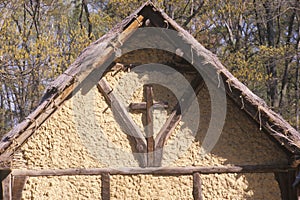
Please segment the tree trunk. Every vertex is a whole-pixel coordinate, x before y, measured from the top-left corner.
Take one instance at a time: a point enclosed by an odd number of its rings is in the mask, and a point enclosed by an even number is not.
[[[298,132],[299,128],[300,113],[299,102],[299,77],[300,59],[298,55],[297,58],[296,73],[296,85],[295,90],[296,104],[295,102],[296,106],[295,105],[296,112],[296,129]]]
[[[284,110],[284,109],[286,102],[286,98],[289,81],[288,79],[289,71],[289,66],[293,59],[293,57],[289,57],[288,52],[286,52],[285,55],[285,67],[283,76],[282,80],[282,84],[280,93],[280,97],[279,104],[280,110]],[[291,42],[293,31],[293,27],[296,15],[296,9],[298,5],[298,0],[295,0],[295,9],[294,9],[292,14],[289,19],[288,28],[287,26],[288,32],[286,42],[287,47],[290,47],[292,40]],[[295,47],[297,50],[297,46]],[[299,44],[295,44],[297,45]]]
[[[268,82],[268,95],[270,99],[271,105],[274,109],[279,107],[278,88],[278,79],[277,74],[276,59],[272,55],[267,62],[267,72],[270,78]],[[275,47],[275,35],[274,18],[271,3],[270,1],[266,1],[264,5],[266,13],[267,27],[266,33],[267,37],[268,45],[271,49]]]

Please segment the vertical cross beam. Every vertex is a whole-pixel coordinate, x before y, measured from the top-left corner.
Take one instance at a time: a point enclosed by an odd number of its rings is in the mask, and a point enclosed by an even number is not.
[[[155,144],[153,134],[153,107],[152,109],[153,103],[153,89],[151,85],[145,85],[146,101],[146,128],[145,133],[146,131],[147,150],[148,155],[147,160],[148,166],[150,167],[154,165],[154,153],[155,147],[154,149]]]
[[[144,90],[145,102],[135,103],[131,103],[129,106],[130,110],[141,110],[146,112],[146,121],[145,132],[147,151],[147,167],[151,167],[155,166],[155,158],[154,153],[156,149],[155,148],[154,132],[153,123],[153,109],[155,109],[168,108],[168,104],[165,102],[154,102],[153,95],[153,86],[151,85],[144,85]]]
[[[22,192],[27,181],[29,177],[27,176],[12,176],[12,199],[22,199]]]
[[[104,200],[110,200],[110,175],[109,173],[105,173],[101,175],[101,199]]]
[[[7,200],[12,200],[12,175],[9,173],[6,177],[2,179],[2,198],[0,199]]]
[[[194,200],[200,200],[204,199],[202,197],[202,185],[201,187],[202,183],[201,178],[199,173],[194,173],[193,176],[193,196]]]

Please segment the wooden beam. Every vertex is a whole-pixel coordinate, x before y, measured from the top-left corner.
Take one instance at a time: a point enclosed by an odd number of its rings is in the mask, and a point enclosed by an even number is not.
[[[140,157],[138,159],[140,163],[140,166],[143,167],[147,166],[147,160],[145,152],[146,153],[147,152],[145,139],[138,126],[137,126],[129,115],[127,110],[119,101],[115,95],[112,89],[109,85],[105,78],[102,78],[99,82],[97,86],[99,90],[104,96],[107,102],[111,107],[117,120],[118,120],[120,127],[130,136],[132,136],[136,143],[135,147],[138,152]]]
[[[145,134],[147,145],[147,167],[151,167],[155,166],[155,155],[157,152],[155,153],[155,142],[154,138],[153,121],[153,113],[154,105],[158,106],[165,107],[168,105],[166,104],[154,103],[153,96],[153,89],[152,85],[146,84],[148,85],[144,85],[144,90],[145,102],[139,103],[131,103],[129,106],[131,110],[141,110],[141,109],[146,111],[146,119],[145,130]]]
[[[129,109],[133,111],[136,110],[146,110],[146,102],[142,102],[140,103],[130,103],[129,108],[131,108]],[[167,109],[168,107],[168,103],[166,102],[153,102],[153,109]]]
[[[12,199],[14,200],[18,200],[22,199],[22,192],[24,188],[25,184],[28,179],[28,176],[12,176]]]
[[[149,167],[153,167],[154,165],[154,149],[155,151],[154,145],[155,145],[153,133],[153,112],[152,108],[153,104],[153,89],[151,85],[145,85],[146,101],[146,132],[147,150],[147,166]]]
[[[172,112],[165,123],[160,130],[158,134],[155,139],[156,145],[155,143],[155,148],[158,149],[162,148],[171,134],[174,130],[176,126],[177,126],[181,119],[181,115],[179,111],[178,113],[178,109],[176,109],[172,111]]]
[[[202,197],[202,181],[199,173],[197,172],[193,174],[193,196],[194,200],[200,200],[204,199]]]
[[[54,98],[50,102],[50,100],[45,101],[33,112],[21,123],[18,126],[17,133],[13,133],[15,129],[12,130],[12,135],[10,136],[6,136],[8,137],[6,142],[2,142],[2,145],[0,145],[0,149],[2,150],[6,150],[12,142],[13,140],[15,144],[12,149],[8,149],[10,150],[3,152],[0,156],[0,161],[6,161],[14,152],[13,148],[14,149],[18,148],[19,147],[26,141],[28,137],[30,137],[39,126],[51,116],[54,111],[58,109],[65,100],[72,92],[74,88],[74,84],[70,84],[59,96],[52,97]]]
[[[181,118],[181,114],[185,112],[188,108],[194,99],[190,98],[192,96],[191,91],[186,91],[180,99],[179,101],[186,102],[182,108],[180,107],[180,103],[178,102],[175,107],[168,119],[161,129],[156,138],[156,148],[162,148],[168,138],[179,122]],[[192,88],[193,88],[196,95],[197,95],[204,86],[205,84],[203,80],[201,78],[197,76],[191,83]]]
[[[164,175],[176,176],[181,175],[191,175],[195,173],[206,174],[211,174],[234,173],[266,173],[283,172],[287,172],[290,170],[296,170],[290,166],[284,165],[241,165],[239,166],[217,166],[197,167],[193,166],[187,167],[159,167],[139,168],[141,167],[133,168],[122,168],[118,169],[112,168],[93,168],[87,169],[83,168],[69,169],[57,169],[49,170],[51,169],[30,170],[26,170],[18,169],[12,170],[12,175],[17,176],[34,176],[32,177],[41,176],[60,176],[83,175],[100,175],[109,173],[111,175],[134,175],[141,174]]]
[[[276,180],[278,183],[280,189],[281,195],[281,199],[284,200],[288,200],[297,199],[297,189],[292,187],[294,181],[296,176],[296,170],[291,170],[287,172],[274,172]]]
[[[101,176],[101,199],[104,200],[110,200],[110,174],[108,173],[103,173]]]
[[[122,41],[124,41],[131,35],[135,32],[135,30],[143,25],[144,17],[143,15],[138,15],[140,16],[137,16],[133,22],[124,30],[120,36],[122,37],[118,38]]]
[[[118,42],[115,46],[109,45],[104,49],[98,47],[99,43],[94,43],[84,50],[80,56],[76,60],[68,69],[65,73],[59,76],[51,85],[56,91],[52,94],[44,101],[38,106],[36,110],[29,115],[25,120],[3,137],[0,144],[0,161],[6,161],[15,151],[18,148],[24,143],[43,122],[49,118],[52,114],[64,101],[73,91],[75,83],[73,84],[76,76],[80,75],[82,79],[86,78],[92,71],[102,65],[111,58],[116,48],[120,48],[125,41],[140,27],[141,27],[144,20],[143,16],[139,14],[128,26],[125,30],[118,34]],[[84,75],[80,74],[80,69],[86,69]],[[9,148],[12,143],[14,143],[13,148]],[[95,55],[92,60],[91,55]]]
[[[198,76],[195,78],[191,81],[191,85],[194,91],[186,91],[179,100],[166,122],[162,127],[155,139],[155,147],[156,151],[155,158],[155,166],[159,167],[161,164],[163,152],[163,147],[170,136],[180,121],[183,113],[185,113],[194,99],[190,97],[192,96],[191,92],[195,92],[196,96],[204,86],[205,84],[203,80],[203,79]],[[184,105],[180,106],[180,101],[185,102]]]
[[[155,150],[156,148],[155,155],[155,161],[154,165],[157,167],[161,166],[162,159],[163,153],[163,147],[170,136],[180,121],[181,119],[181,114],[179,114],[175,109],[170,115],[164,125],[163,125],[155,139]]]
[[[3,200],[12,200],[12,175],[10,174],[8,175],[7,175],[5,179],[2,180],[2,187],[3,197],[2,195]]]

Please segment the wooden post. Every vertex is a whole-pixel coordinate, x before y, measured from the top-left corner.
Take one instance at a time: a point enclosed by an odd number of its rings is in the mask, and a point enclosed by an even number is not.
[[[2,182],[2,187],[3,197],[2,195],[3,200],[12,200],[12,175],[10,174],[6,176],[7,177],[3,179]]]
[[[22,199],[22,192],[24,188],[25,184],[28,179],[28,176],[12,176],[12,199],[14,200],[18,200]]]
[[[169,104],[165,103],[154,102],[153,97],[153,89],[152,85],[145,85],[144,88],[144,93],[146,101],[145,102],[137,103],[131,103],[129,106],[131,110],[145,110],[146,112],[146,130],[145,128],[147,147],[147,166],[150,167],[154,167],[156,162],[155,159],[155,155],[158,153],[153,153],[156,151],[155,146],[154,134],[153,123],[153,109],[156,108],[167,108]]]
[[[293,188],[293,183],[295,180],[296,174],[297,176],[296,170],[290,170],[286,172],[276,172],[274,173],[280,189],[281,195],[281,199],[284,200],[294,200],[298,199],[299,200],[299,195],[297,199],[297,188]]]
[[[105,173],[101,175],[101,199],[104,200],[110,200],[110,175],[109,173]]]
[[[202,197],[202,183],[201,178],[199,173],[194,173],[193,176],[193,196],[194,200],[200,200],[204,199]]]
[[[148,167],[152,167],[154,164],[154,149],[155,151],[154,145],[153,128],[153,110],[152,105],[153,107],[153,89],[151,85],[145,85],[146,99],[146,132],[147,150],[147,159]]]

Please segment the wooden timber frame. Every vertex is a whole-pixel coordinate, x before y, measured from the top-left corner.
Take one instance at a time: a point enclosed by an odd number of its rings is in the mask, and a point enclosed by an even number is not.
[[[150,2],[146,2],[145,4],[101,38],[85,49],[72,65],[47,88],[39,106],[21,123],[4,136],[0,142],[0,163],[3,167],[0,174],[2,185],[2,199],[21,199],[22,191],[28,177],[45,176],[101,175],[102,188],[101,193],[102,199],[110,199],[110,176],[117,175],[130,175],[149,174],[157,176],[172,176],[191,175],[193,179],[193,199],[202,199],[201,174],[248,173],[274,173],[279,185],[283,199],[300,199],[300,192],[291,186],[298,172],[297,168],[300,163],[300,134],[287,122],[283,118],[268,107],[265,102],[254,94],[231,74],[221,63],[216,56],[207,50],[165,13],[157,8]],[[177,31],[190,47],[190,57],[202,57],[205,61],[214,71],[205,75],[212,77],[216,75],[225,82],[226,94],[252,119],[261,126],[262,130],[291,155],[290,165],[283,166],[279,165],[265,165],[210,167],[148,167],[152,166],[160,166],[161,162],[162,151],[154,156],[154,163],[149,165],[149,158],[144,156],[139,159],[141,168],[130,168],[116,169],[104,168],[88,169],[22,170],[6,168],[12,156],[24,143],[67,99],[71,97],[73,92],[83,85],[77,80],[86,81],[93,74],[103,74],[106,69],[102,69],[113,63],[117,49],[140,27],[151,26],[171,29]],[[169,136],[180,120],[185,108],[181,108],[177,105],[156,138],[148,141],[143,137],[139,129],[130,120],[120,112],[125,126],[135,137],[136,149],[140,152],[150,152],[157,147],[162,149]],[[122,111],[122,107],[112,100],[114,96],[110,95],[111,89],[104,80],[101,76],[90,85],[97,85],[99,90],[104,93],[109,104]],[[146,98],[150,101],[135,106],[146,109],[153,103],[153,107],[158,106],[155,102],[151,102],[151,95]],[[201,89],[201,80],[195,78],[195,92]],[[218,86],[218,82],[211,81]],[[147,119],[151,120],[151,113]],[[186,68],[182,71],[191,69]]]
[[[293,155],[291,163],[295,168],[300,162],[300,134],[286,121],[279,115],[270,109],[262,99],[257,96],[231,74],[221,63],[218,58],[206,49],[193,38],[188,32],[183,29],[165,13],[157,8],[150,2],[147,2],[131,15],[119,24],[108,33],[85,49],[71,66],[52,83],[47,88],[38,107],[22,122],[5,135],[0,141],[0,164],[5,167],[5,162],[7,162],[11,156],[34,132],[39,127],[63,104],[65,100],[71,97],[72,93],[83,85],[79,80],[83,82],[90,78],[90,74],[102,74],[108,69],[102,69],[113,63],[115,57],[114,52],[119,47],[140,27],[145,26],[147,20],[150,20],[151,26],[160,27],[165,27],[167,22],[168,28],[179,32],[182,38],[191,48],[190,50],[194,52],[194,59],[196,59],[196,55],[203,58],[206,64],[214,70],[214,74],[206,73],[207,77],[212,77],[217,76],[225,82],[226,93],[249,117],[253,118],[270,137],[274,138],[276,142]],[[92,86],[97,85],[101,77],[90,84]],[[110,43],[115,40],[119,41],[114,46]],[[218,85],[218,81],[212,80],[214,84]]]
[[[277,174],[295,173],[295,169],[285,165],[242,165],[238,166],[226,166],[196,167],[192,166],[188,167],[161,167],[139,168],[122,168],[118,169],[108,168],[96,168],[86,169],[82,168],[62,169],[52,169],[28,170],[24,169],[6,170],[1,173],[2,177],[2,199],[6,200],[21,199],[22,195],[22,191],[26,182],[29,177],[39,177],[43,176],[50,177],[57,176],[94,175],[92,176],[101,175],[101,191],[99,191],[99,195],[101,195],[101,199],[106,200],[110,200],[110,176],[117,175],[142,175],[165,176],[174,176],[191,175],[193,178],[193,191],[192,195],[195,200],[202,200],[203,197],[202,192],[202,183],[200,175],[202,174],[247,173],[273,173]],[[286,186],[282,185],[279,187],[286,187],[285,192],[293,189]],[[286,199],[294,199],[291,195]],[[284,175],[280,177],[286,179]]]
[[[145,85],[146,101],[146,121],[147,125],[146,136],[145,141],[141,132],[138,127],[133,121],[130,117],[126,109],[118,100],[114,94],[112,89],[106,79],[102,78],[99,82],[97,86],[100,92],[102,93],[110,107],[115,110],[116,118],[120,119],[120,122],[125,131],[132,134],[135,141],[135,147],[138,153],[140,153],[138,160],[141,167],[160,167],[161,165],[163,153],[163,148],[171,134],[174,130],[180,121],[182,114],[186,112],[193,100],[190,93],[191,91],[187,90],[178,101],[175,107],[169,117],[165,123],[162,127],[155,139],[154,140],[153,134],[152,111],[150,108],[154,105],[153,98],[153,93],[151,85]],[[191,81],[191,85],[194,90],[197,95],[205,84],[201,77],[198,76]],[[187,102],[184,107],[181,107],[179,102],[183,101]],[[142,107],[138,106],[134,103],[128,107]]]

